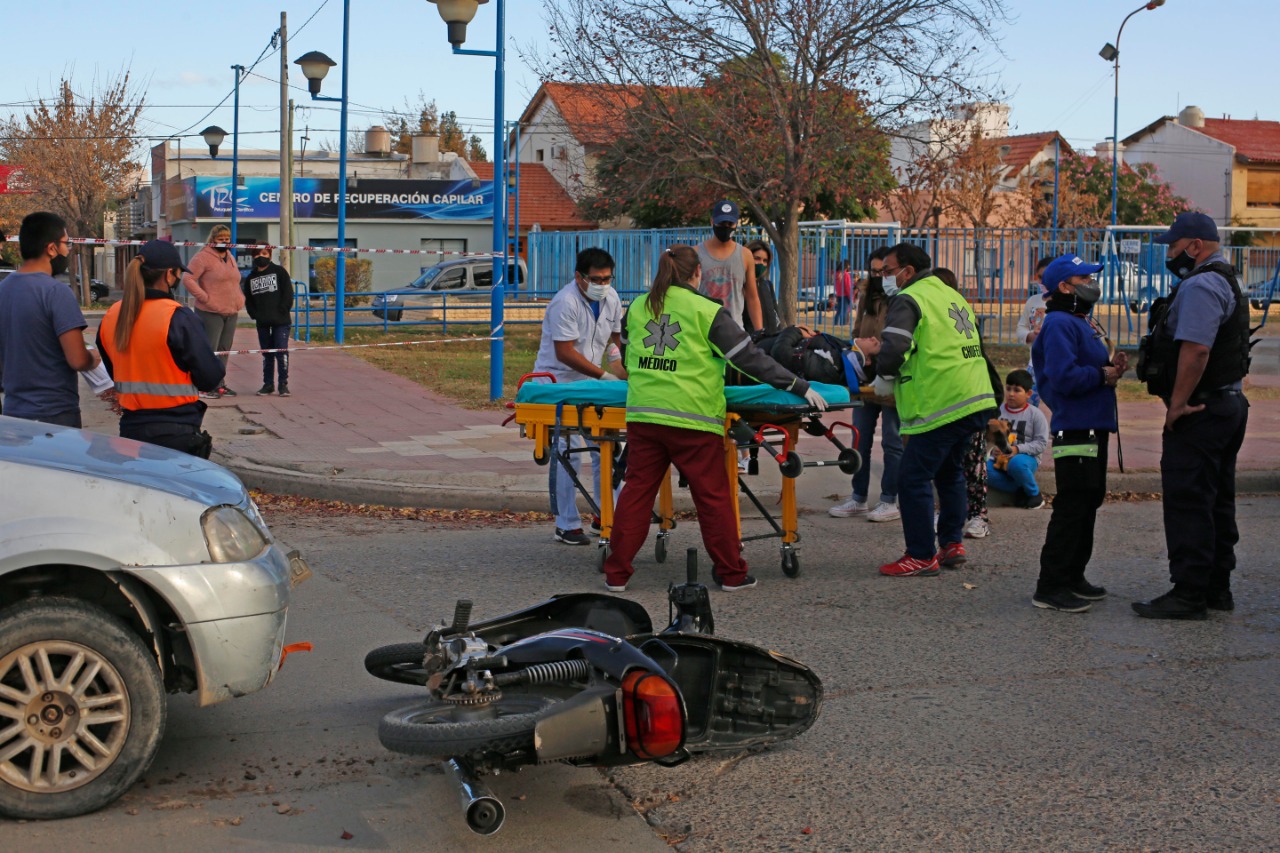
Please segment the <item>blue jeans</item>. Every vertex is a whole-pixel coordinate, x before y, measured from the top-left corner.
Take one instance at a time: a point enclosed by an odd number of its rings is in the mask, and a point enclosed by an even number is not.
[[[263,385],[284,388],[288,383],[288,355],[287,350],[289,339],[290,325],[269,325],[258,323],[257,328],[260,349],[274,349],[287,351],[272,353],[263,353]],[[279,382],[274,379],[278,371]]]
[[[932,430],[906,437],[899,473],[899,503],[907,553],[918,559],[930,560],[937,552],[936,544],[944,545],[961,542],[967,509],[966,483],[963,462],[974,432],[982,428],[990,412],[978,412]],[[940,510],[935,536],[933,492],[936,486]]]
[[[870,457],[873,449],[877,418],[882,422],[881,444],[884,462],[880,485],[880,501],[890,504],[896,503],[898,492],[899,468],[903,453],[903,447],[899,432],[899,418],[896,407],[867,403],[854,412],[854,423],[859,435],[857,449],[862,459],[862,466],[852,479],[852,495],[855,500],[866,502],[869,493],[870,475]]]
[[[1007,465],[1007,471],[998,470],[995,466],[994,460],[988,459],[987,464],[989,486],[1007,492],[1013,492],[1020,489],[1030,496],[1039,495],[1039,490],[1035,475],[1039,465],[1038,457],[1018,453],[1012,456]]]
[[[558,460],[552,459],[549,466],[549,490],[551,498],[551,511],[555,518],[555,526],[562,530],[574,530],[582,528],[582,521],[576,503],[578,492],[571,477]],[[593,496],[598,505],[600,498],[600,473],[598,453],[593,448],[592,480]],[[567,437],[561,437],[556,445],[557,452],[564,453],[570,445],[574,448],[586,447],[586,441],[579,435],[571,435]],[[582,453],[572,453],[570,459],[574,472],[580,476]]]

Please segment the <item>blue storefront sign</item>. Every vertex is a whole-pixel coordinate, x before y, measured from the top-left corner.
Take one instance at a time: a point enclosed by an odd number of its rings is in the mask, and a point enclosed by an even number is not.
[[[469,180],[382,180],[361,178],[357,188],[347,187],[347,217],[354,219],[450,220],[457,221],[488,220],[492,217],[493,182]],[[232,186],[230,177],[195,177],[183,180],[188,212],[196,218],[227,218],[231,214]],[[294,215],[296,219],[337,219],[339,181],[335,178],[295,178],[294,183]],[[279,178],[245,177],[236,195],[238,217],[245,219],[279,219],[281,194]]]

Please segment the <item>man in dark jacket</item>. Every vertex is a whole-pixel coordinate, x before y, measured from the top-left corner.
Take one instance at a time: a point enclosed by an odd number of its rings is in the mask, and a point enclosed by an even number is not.
[[[268,352],[263,353],[263,385],[257,395],[268,395],[276,392],[276,374],[278,368],[278,382],[279,396],[290,396],[288,381],[288,345],[294,296],[293,284],[288,271],[271,261],[271,248],[263,246],[255,249],[253,255],[253,268],[243,283],[247,312],[256,322],[260,347]]]

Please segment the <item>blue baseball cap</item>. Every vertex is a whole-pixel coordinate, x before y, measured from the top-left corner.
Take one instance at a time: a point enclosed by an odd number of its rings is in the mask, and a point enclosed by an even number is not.
[[[162,240],[151,240],[144,244],[139,253],[142,258],[144,265],[151,269],[175,269],[185,272],[190,272],[185,266],[177,249],[172,243]]]
[[[1215,222],[1210,216],[1204,213],[1192,211],[1188,211],[1178,214],[1168,231],[1153,238],[1153,242],[1159,244],[1171,244],[1185,238],[1198,239],[1211,242],[1220,242],[1219,233]]]
[[[739,208],[737,204],[727,199],[718,200],[712,207],[711,212],[712,225],[717,225],[730,222],[737,223],[740,218]]]
[[[1054,259],[1045,269],[1041,278],[1044,288],[1048,291],[1056,290],[1060,283],[1074,276],[1092,275],[1100,271],[1105,267],[1101,264],[1090,264],[1074,254],[1067,254]]]

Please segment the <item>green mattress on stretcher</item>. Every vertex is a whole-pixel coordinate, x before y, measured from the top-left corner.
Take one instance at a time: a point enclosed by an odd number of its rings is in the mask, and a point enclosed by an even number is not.
[[[628,384],[624,381],[587,380],[570,383],[548,383],[526,382],[518,389],[516,403],[541,404],[592,405],[625,408]],[[729,386],[724,389],[729,411],[796,411],[810,409],[803,397],[765,385]],[[818,383],[809,383],[831,405],[848,404],[852,401],[847,386]]]

